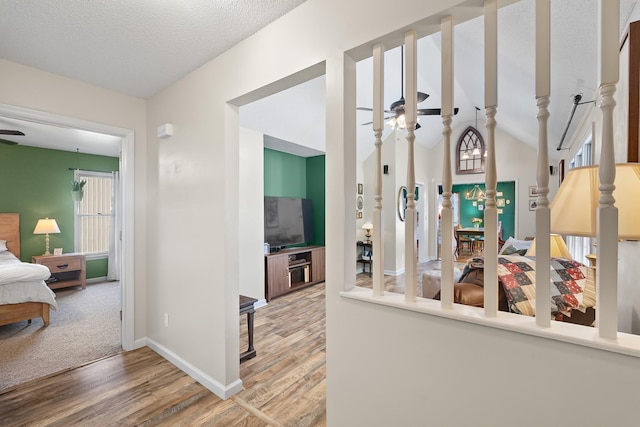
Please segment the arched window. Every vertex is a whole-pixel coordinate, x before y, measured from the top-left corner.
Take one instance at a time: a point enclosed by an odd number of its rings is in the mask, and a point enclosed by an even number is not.
[[[463,174],[484,173],[485,145],[482,136],[476,128],[470,126],[461,134],[456,147],[456,168],[457,174]]]

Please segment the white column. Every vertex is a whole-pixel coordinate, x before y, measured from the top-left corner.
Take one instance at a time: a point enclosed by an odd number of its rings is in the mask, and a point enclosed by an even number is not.
[[[613,195],[615,175],[615,166],[613,132],[613,112],[615,105],[614,95],[619,76],[619,0],[598,0],[599,13],[598,42],[599,48],[599,79],[600,107],[602,111],[602,130],[601,155],[599,164],[600,194],[598,213],[598,238],[597,299],[597,310],[599,335],[604,338],[617,339],[617,304],[618,212]]]
[[[536,270],[535,274],[536,286],[536,325],[543,327],[550,327],[550,213],[548,196],[549,188],[548,141],[547,125],[549,114],[548,109],[550,93],[550,0],[536,0],[536,95],[538,110],[537,117],[539,126],[538,145],[537,172],[536,241]]]
[[[384,110],[384,45],[378,44],[373,47],[373,65],[374,69],[373,78],[373,128],[375,137],[376,159],[375,190],[375,203],[373,215],[373,296],[382,296],[384,293],[384,235],[383,231],[384,223],[384,213],[382,207],[382,142],[381,137],[384,124],[383,116]]]
[[[405,110],[407,129],[408,152],[407,169],[407,207],[405,217],[405,302],[416,302],[417,292],[417,271],[415,226],[416,222],[415,213],[415,177],[414,154],[415,128],[417,121],[417,64],[416,60],[417,52],[417,33],[413,29],[405,33],[406,60],[405,73],[406,77]]]
[[[441,19],[441,51],[442,57],[441,61],[442,67],[441,73],[442,83],[442,108],[441,112],[443,124],[443,175],[442,179],[443,185],[443,206],[441,214],[441,256],[442,260],[441,271],[441,307],[450,309],[453,305],[453,218],[451,198],[452,194],[451,142],[451,125],[453,114],[453,16],[447,16]]]
[[[485,227],[484,238],[484,308],[486,317],[497,317],[498,299],[497,256],[498,251],[497,232],[497,211],[495,198],[497,181],[496,174],[495,143],[495,130],[496,124],[495,117],[497,109],[497,0],[486,0],[484,4],[485,34],[485,111],[486,117],[487,139],[486,178],[486,198],[484,218]]]

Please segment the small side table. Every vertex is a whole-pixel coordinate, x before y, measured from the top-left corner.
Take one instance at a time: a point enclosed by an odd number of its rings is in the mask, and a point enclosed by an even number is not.
[[[239,297],[239,312],[240,316],[246,313],[247,315],[248,339],[248,350],[240,354],[240,362],[242,362],[252,358],[256,356],[256,351],[254,348],[253,339],[254,317],[255,310],[254,308],[254,304],[258,300],[253,298],[241,295]]]

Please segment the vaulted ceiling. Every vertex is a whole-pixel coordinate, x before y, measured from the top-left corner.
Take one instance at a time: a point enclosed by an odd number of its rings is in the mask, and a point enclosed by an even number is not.
[[[26,65],[139,97],[148,97],[226,50],[300,4],[305,0],[281,0],[266,2],[191,0],[187,2],[160,2],[149,0],[122,2],[87,2],[83,0],[3,0],[0,16],[0,58]],[[597,86],[596,68],[597,58],[597,0],[564,0],[552,2],[552,86],[549,129],[550,145],[554,146],[560,139],[572,106],[572,95],[582,92],[584,101],[594,99]],[[535,147],[537,140],[536,105],[534,95],[534,0],[523,0],[499,10],[499,84],[498,126],[525,143]],[[324,150],[324,78],[314,80],[241,108],[241,125],[267,134],[282,147],[289,142],[309,147],[316,153]],[[453,124],[475,124],[475,106],[483,108],[483,20],[479,18],[457,25],[455,29],[455,104],[461,109]],[[418,89],[431,95],[420,108],[434,108],[440,105],[440,36],[436,34],[419,40]],[[389,105],[400,97],[401,82],[399,47],[386,52],[384,105]],[[41,145],[67,139],[66,129],[38,129],[38,123],[23,123],[29,132],[20,141],[24,144]],[[372,65],[370,59],[357,63],[357,106],[371,107]],[[441,138],[441,120],[435,116],[422,118],[416,141],[432,148]],[[358,157],[363,160],[373,149],[372,127],[358,125]],[[621,0],[621,35],[630,15],[639,16],[634,9],[638,0]],[[0,116],[0,128],[19,127],[21,123]],[[371,113],[360,111],[357,117],[359,124],[371,121]],[[68,149],[91,140],[86,136],[76,141]],[[572,124],[577,124],[584,109],[578,109]],[[92,152],[90,144],[80,148],[84,152]],[[481,110],[478,120],[482,126],[484,116]],[[558,156],[553,147],[551,155]]]

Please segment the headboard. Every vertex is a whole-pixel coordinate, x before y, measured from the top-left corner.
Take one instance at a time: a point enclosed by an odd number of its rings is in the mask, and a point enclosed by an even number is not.
[[[6,240],[8,250],[14,254],[20,260],[20,226],[19,213],[0,213],[0,240]]]

